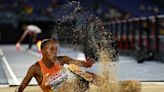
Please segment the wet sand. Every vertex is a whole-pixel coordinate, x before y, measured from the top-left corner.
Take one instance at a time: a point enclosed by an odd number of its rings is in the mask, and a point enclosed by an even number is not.
[[[142,91],[140,92],[164,92],[164,84],[142,84]],[[42,92],[39,86],[28,86],[25,90],[24,92]],[[2,87],[4,88],[0,88],[0,92],[15,92],[16,87]]]

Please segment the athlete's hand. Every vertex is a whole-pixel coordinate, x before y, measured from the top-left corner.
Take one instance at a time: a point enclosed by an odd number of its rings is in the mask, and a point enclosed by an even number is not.
[[[83,66],[87,68],[91,67],[95,62],[95,59],[88,57],[87,58],[85,62],[84,60]]]
[[[19,50],[20,48],[20,43],[16,43],[16,49]]]

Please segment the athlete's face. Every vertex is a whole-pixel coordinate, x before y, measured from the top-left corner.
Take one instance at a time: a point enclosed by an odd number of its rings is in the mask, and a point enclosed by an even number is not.
[[[57,43],[55,41],[51,41],[43,48],[42,52],[44,57],[45,57],[51,61],[54,61],[55,57],[56,59],[57,53]]]

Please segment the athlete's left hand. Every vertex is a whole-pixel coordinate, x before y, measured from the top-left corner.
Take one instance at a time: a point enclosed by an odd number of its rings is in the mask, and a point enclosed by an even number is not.
[[[87,68],[91,67],[95,62],[95,59],[93,58],[87,57],[86,61],[84,61],[83,66]]]

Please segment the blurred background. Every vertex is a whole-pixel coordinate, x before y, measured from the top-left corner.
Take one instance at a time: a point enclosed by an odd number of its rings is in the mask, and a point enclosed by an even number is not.
[[[89,14],[93,14],[101,19],[106,27],[108,27],[108,32],[111,32],[118,42],[119,49],[125,53],[125,49],[127,51],[134,50],[141,51],[144,49],[148,53],[147,51],[151,51],[154,53],[159,51],[164,52],[162,48],[164,43],[163,38],[164,31],[163,33],[164,24],[163,20],[164,6],[164,2],[161,0],[126,0],[122,1],[118,0],[79,0],[75,0],[80,2],[80,8],[81,6],[85,12],[86,10],[90,13],[84,17],[89,16]],[[0,3],[0,44],[15,44],[20,37],[23,32],[22,25],[34,24],[40,27],[44,31],[37,37],[37,41],[46,38],[57,37],[60,43],[65,42],[69,43],[69,39],[70,40],[76,40],[70,43],[83,43],[83,39],[76,37],[77,38],[69,36],[73,34],[77,35],[79,32],[71,32],[71,30],[77,29],[78,25],[79,27],[77,19],[65,19],[63,23],[60,23],[61,28],[59,33],[58,24],[62,21],[58,19],[64,19],[62,16],[67,17],[66,15],[71,12],[70,6],[65,7],[68,2],[74,0],[40,0],[42,1],[34,0],[11,0],[7,1],[5,0],[1,0]],[[23,42],[23,43],[27,43],[27,37]],[[71,25],[70,30],[67,26]],[[63,26],[67,27],[64,30]],[[86,17],[81,19],[87,19]],[[72,26],[76,26],[74,29]]]
[[[116,49],[115,53],[119,55],[119,67],[118,71],[119,79],[137,79],[143,81],[157,81],[164,82],[164,47],[164,0],[74,0],[75,1],[79,1],[80,3],[76,2],[76,8],[72,8],[69,2],[74,1],[72,0],[0,0],[0,48],[2,49],[1,54],[1,65],[2,71],[0,72],[3,76],[1,77],[0,84],[5,85],[18,85],[22,79],[27,69],[31,64],[37,60],[36,56],[29,57],[26,52],[18,52],[15,48],[16,43],[23,33],[22,26],[31,24],[36,25],[42,29],[42,33],[37,36],[37,40],[35,44],[40,40],[48,38],[53,38],[57,39],[63,48],[59,51],[61,55],[66,54],[70,55],[70,51],[73,53],[80,53],[79,56],[72,54],[71,55],[75,58],[79,57],[84,59],[84,58],[89,56],[92,57],[97,58],[97,56],[93,54],[96,53],[94,48],[89,47],[90,43],[85,40],[87,35],[83,35],[89,31],[87,31],[89,18],[93,15],[100,20],[106,29],[104,33],[111,34],[115,40],[111,43],[115,50]],[[36,49],[36,45],[34,45],[32,50],[40,56],[40,53]],[[7,69],[10,74],[9,75],[4,71],[9,64],[11,69]],[[28,44],[28,38],[25,38],[21,44]],[[26,65],[25,69],[21,71],[20,70],[23,66],[18,68],[17,65]],[[24,58],[20,59],[20,55],[23,53]],[[67,47],[68,43],[70,45],[68,49]],[[10,76],[14,74],[15,78]],[[3,57],[7,58],[5,61]],[[26,63],[25,64],[24,59],[26,59]],[[126,72],[126,73],[122,74],[122,72]],[[77,49],[81,52],[76,51]],[[25,55],[28,59],[24,57]],[[129,71],[127,74],[127,69]],[[27,47],[23,45],[25,48]],[[18,70],[20,71],[18,74]],[[93,21],[96,22],[100,21]],[[31,59],[28,58],[35,58]]]

